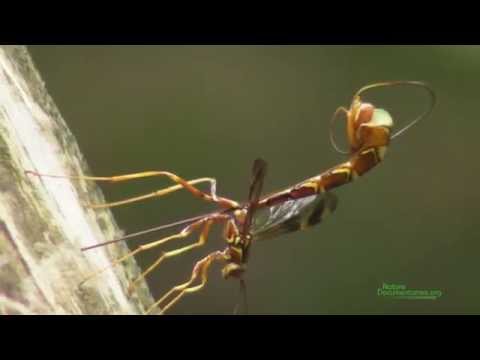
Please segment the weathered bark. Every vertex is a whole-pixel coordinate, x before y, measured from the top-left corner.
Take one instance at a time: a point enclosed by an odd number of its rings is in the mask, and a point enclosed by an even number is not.
[[[138,314],[153,302],[145,283],[141,284],[130,298],[126,294],[127,281],[138,275],[138,269],[133,259],[103,274],[80,286],[81,281],[94,271],[108,265],[111,260],[127,251],[125,244],[107,246],[84,252],[80,251],[81,247],[117,238],[121,233],[115,223],[109,210],[90,210],[82,204],[104,202],[103,196],[97,186],[90,182],[51,178],[39,178],[25,173],[25,169],[56,175],[88,174],[88,169],[73,136],[66,125],[37,72],[25,47],[19,46],[1,46],[0,51],[0,314]]]

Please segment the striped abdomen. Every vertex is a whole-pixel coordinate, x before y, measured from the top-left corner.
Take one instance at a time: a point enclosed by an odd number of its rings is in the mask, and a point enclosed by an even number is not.
[[[304,181],[291,188],[271,195],[261,200],[259,206],[273,206],[286,201],[298,199],[325,192],[350,182],[359,176],[363,175],[383,160],[388,145],[390,140],[390,129],[392,122],[390,115],[382,109],[376,109],[372,120],[360,126],[358,130],[357,136],[362,139],[362,145],[358,150],[352,149],[353,152],[350,160],[335,167],[319,175]]]

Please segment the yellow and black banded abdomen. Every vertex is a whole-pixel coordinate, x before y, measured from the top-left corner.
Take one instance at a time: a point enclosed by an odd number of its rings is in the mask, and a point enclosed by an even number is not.
[[[386,149],[385,145],[381,147],[374,147],[363,150],[358,153],[351,161],[351,166],[353,174],[356,175],[361,176],[370,170],[377,165],[382,161],[385,154]]]

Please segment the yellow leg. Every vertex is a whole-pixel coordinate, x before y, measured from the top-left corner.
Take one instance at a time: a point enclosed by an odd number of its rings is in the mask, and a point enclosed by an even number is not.
[[[88,205],[95,208],[109,207],[122,205],[150,198],[162,196],[174,192],[183,188],[189,191],[194,196],[208,201],[217,203],[226,208],[238,206],[238,203],[232,200],[225,198],[216,196],[216,179],[212,178],[200,178],[188,181],[172,173],[164,171],[149,171],[137,173],[107,177],[79,176],[65,176],[41,174],[33,171],[26,171],[26,173],[42,177],[65,178],[81,180],[115,182],[119,182],[148,177],[159,176],[166,177],[178,184],[149,194],[131,198],[120,201],[98,205]],[[210,194],[205,193],[193,185],[197,184],[202,182],[210,182]]]
[[[101,274],[107,270],[117,265],[135,255],[139,253],[153,248],[161,245],[167,242],[175,239],[186,238],[198,227],[211,219],[215,219],[211,217],[201,219],[194,223],[189,225],[182,230],[178,233],[161,239],[148,244],[142,245],[138,247],[134,250],[119,258],[115,260],[109,265],[98,271],[93,273],[81,282],[80,286],[81,285],[93,278]],[[192,245],[176,250],[176,252],[182,250],[182,252],[187,251],[197,246],[197,244],[192,244]],[[178,255],[178,253],[174,253],[169,255],[169,257],[173,256]]]
[[[178,249],[166,252],[163,252],[157,260],[141,274],[134,280],[131,283],[128,290],[129,295],[133,290],[135,286],[139,281],[143,279],[151,272],[160,265],[162,261],[168,258],[180,255],[192,249],[203,246],[207,240],[211,225],[213,224],[215,220],[214,218],[210,218],[204,222],[203,229],[197,242],[188,246],[183,247]]]
[[[161,298],[157,301],[149,308],[146,310],[145,315],[150,313],[157,307],[159,306],[162,314],[176,303],[187,293],[193,293],[202,289],[208,280],[208,274],[207,272],[212,262],[216,260],[228,260],[225,252],[217,251],[208,255],[195,264],[190,280],[180,285],[174,287]],[[178,292],[179,293],[162,307],[161,306],[170,296]],[[200,281],[201,281],[199,285],[193,286],[192,285],[200,276]]]
[[[179,190],[184,188],[184,186],[179,184],[180,185],[175,185],[170,187],[155,191],[151,193],[135,197],[129,198],[124,200],[112,202],[101,204],[87,204],[88,207],[95,209],[107,208],[119,206],[128,204],[148,199],[156,197],[160,197]],[[189,185],[193,185],[204,182],[208,182],[212,183],[215,179],[207,178],[201,178],[197,179],[187,181]],[[212,198],[217,196],[215,194]]]

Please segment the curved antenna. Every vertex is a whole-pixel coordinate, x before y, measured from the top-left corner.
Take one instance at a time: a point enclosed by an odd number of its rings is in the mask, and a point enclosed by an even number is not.
[[[424,82],[418,81],[391,81],[389,82],[382,82],[376,83],[362,87],[355,95],[355,97],[360,97],[360,94],[372,89],[381,87],[402,86],[410,86],[419,87],[427,91],[430,97],[430,105],[428,109],[413,120],[407,125],[392,135],[391,140],[399,136],[405,132],[410,128],[421,120],[429,115],[432,111],[436,104],[436,95],[432,88],[428,84]]]
[[[333,134],[333,127],[334,123],[337,118],[340,111],[344,112],[348,117],[348,110],[344,107],[338,107],[334,113],[332,117],[330,122],[329,135],[330,141],[335,150],[336,151],[341,154],[345,155],[351,153],[348,151],[343,150],[339,147],[338,147]]]

